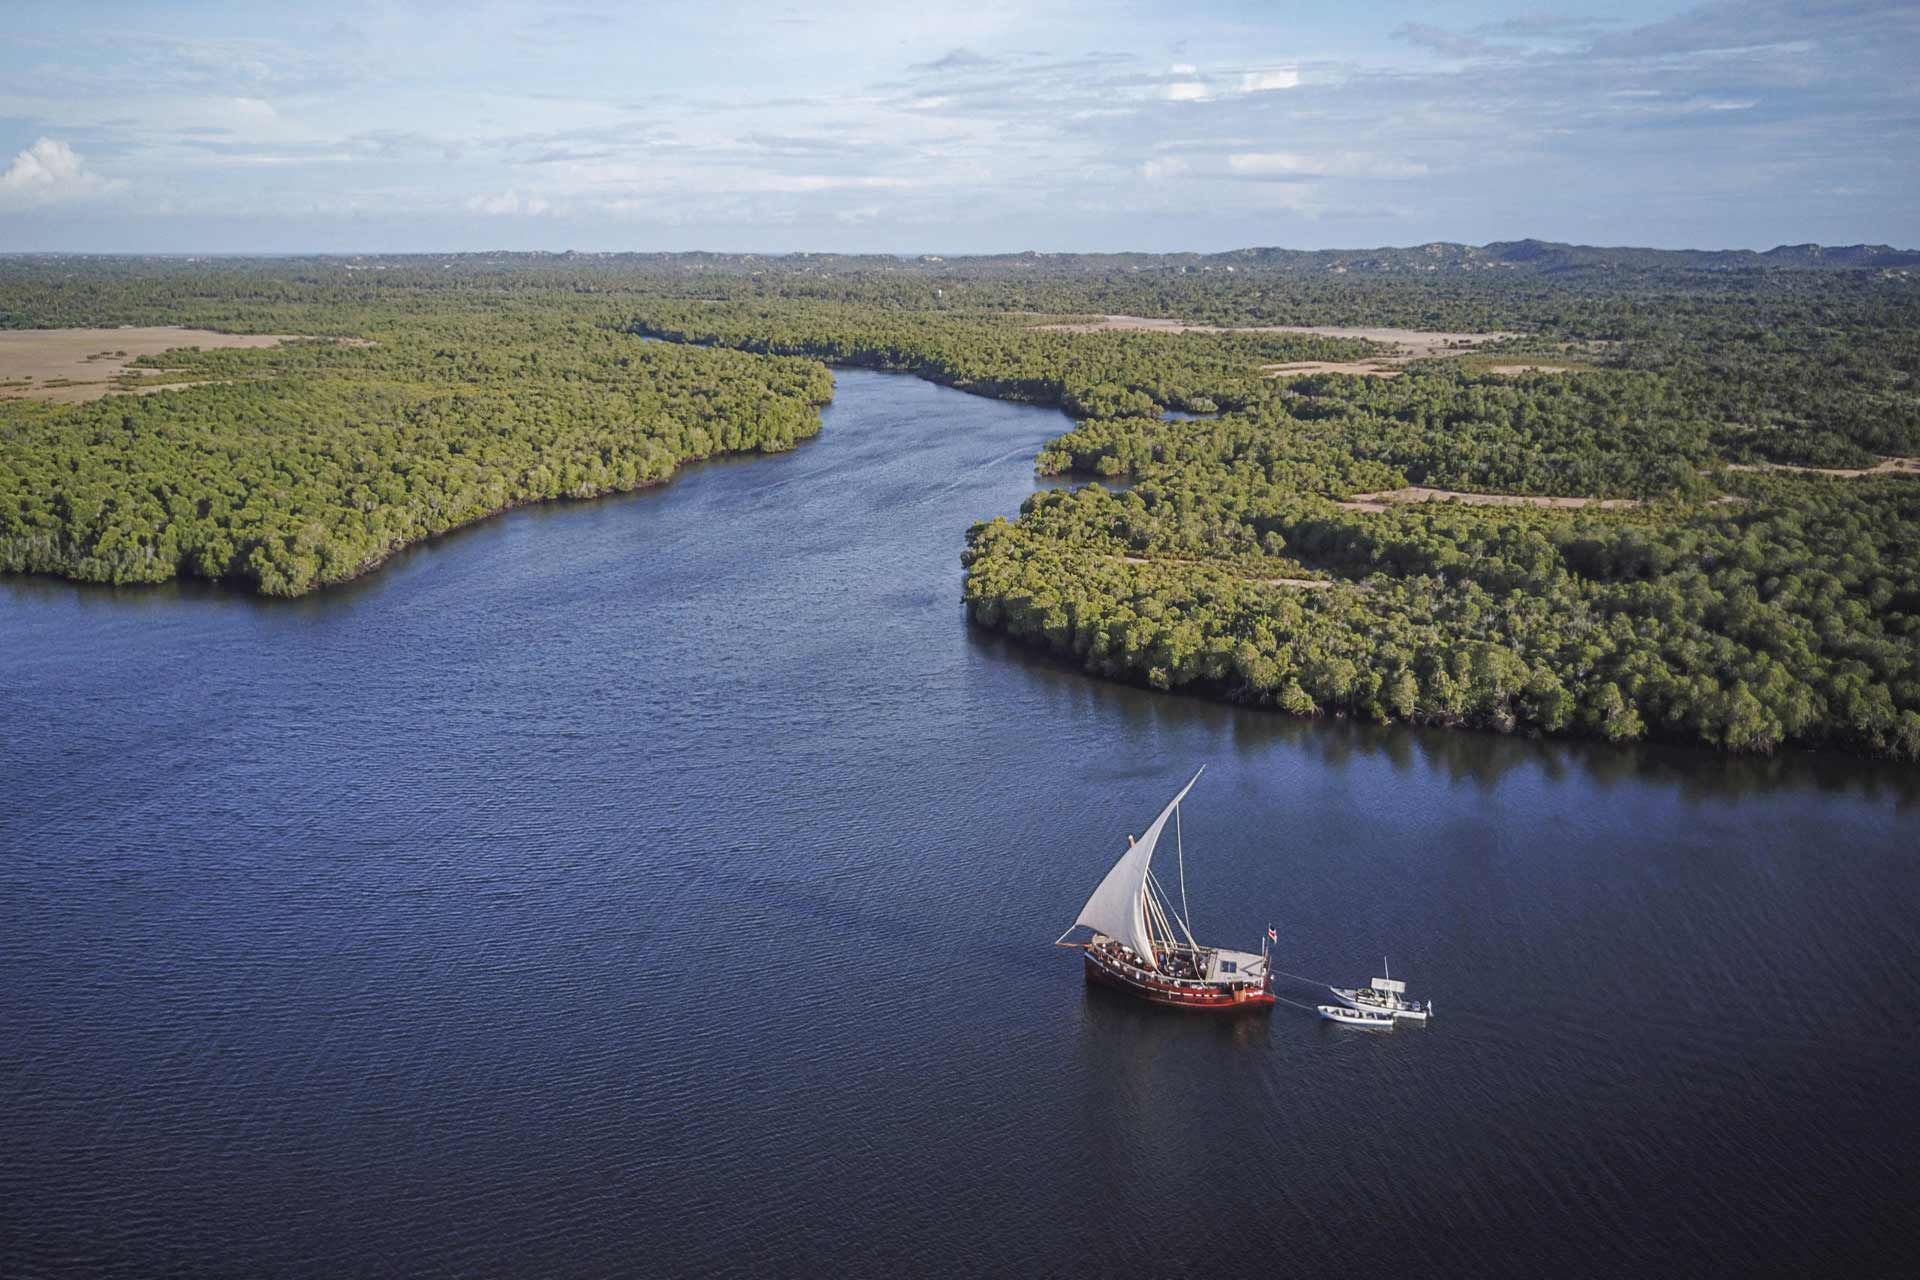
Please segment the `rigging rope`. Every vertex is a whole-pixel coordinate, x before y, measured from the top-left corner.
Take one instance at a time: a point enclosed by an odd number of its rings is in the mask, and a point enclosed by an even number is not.
[[[1269,961],[1268,972],[1273,976],[1282,977],[1331,991],[1331,984],[1321,982],[1299,975],[1290,973],[1273,968]],[[1318,1006],[1305,1004],[1280,996],[1276,993],[1274,998],[1280,1003],[1287,1004],[1295,1008],[1319,1014]]]
[[[1331,989],[1333,984],[1282,971],[1274,968],[1269,963],[1269,972],[1279,977],[1284,977],[1313,986]]]

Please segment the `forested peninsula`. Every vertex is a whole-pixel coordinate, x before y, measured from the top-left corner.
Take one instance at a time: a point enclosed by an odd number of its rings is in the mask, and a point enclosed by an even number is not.
[[[818,363],[636,341],[605,313],[531,298],[409,296],[358,300],[332,289],[302,304],[156,297],[131,284],[83,311],[90,324],[153,319],[316,337],[262,349],[182,349],[132,362],[142,392],[177,381],[174,389],[59,405],[21,394],[0,402],[0,568],[124,585],[198,575],[286,597],[362,574],[407,545],[526,502],[585,498],[660,483],[686,462],[725,453],[786,450],[820,430],[819,408],[831,398],[832,375]]]
[[[134,362],[142,377],[196,384],[63,406],[6,389],[0,408],[0,568],[129,583],[194,573],[285,595],[354,575],[406,543],[519,502],[633,488],[713,452],[786,448],[817,429],[832,362],[908,372],[975,393],[1063,407],[1076,425],[1038,450],[1039,468],[1070,483],[968,533],[963,594],[972,618],[1105,677],[1284,710],[1503,730],[1697,741],[1744,752],[1802,744],[1920,757],[1920,256],[1874,247],[1747,254],[1670,254],[1523,243],[1364,252],[966,259],[740,255],[547,255],[243,262],[20,259],[0,265],[0,328],[160,323],[305,337],[269,349],[179,351]]]

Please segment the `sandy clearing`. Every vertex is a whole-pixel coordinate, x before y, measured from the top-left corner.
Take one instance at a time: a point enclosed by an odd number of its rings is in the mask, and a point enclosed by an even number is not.
[[[1570,371],[1568,366],[1540,363],[1522,363],[1520,364],[1503,364],[1488,366],[1488,372],[1500,375],[1521,375],[1531,373],[1561,373]]]
[[[1625,509],[1641,505],[1637,499],[1573,497],[1475,493],[1428,488],[1423,486],[1409,486],[1401,489],[1354,495],[1352,499],[1335,503],[1341,508],[1382,513],[1393,506],[1422,502],[1457,502],[1463,505],[1482,506],[1526,506],[1557,509],[1575,509],[1593,507],[1607,509]]]
[[[1034,327],[1069,334],[1099,334],[1103,332],[1143,332],[1147,334],[1318,334],[1323,338],[1351,338],[1392,348],[1391,352],[1359,361],[1295,361],[1286,365],[1262,365],[1259,370],[1271,378],[1303,378],[1309,374],[1355,374],[1361,378],[1398,378],[1402,365],[1444,355],[1465,355],[1477,347],[1506,338],[1519,338],[1519,334],[1448,334],[1423,328],[1387,328],[1365,324],[1249,324],[1240,328],[1224,328],[1218,324],[1188,324],[1183,320],[1156,320],[1138,315],[1106,315],[1086,324],[1038,324]]]
[[[1267,585],[1296,587],[1307,589],[1329,589],[1338,584],[1332,579],[1313,579],[1293,577],[1256,577],[1241,574],[1251,581]],[[1116,558],[1123,563],[1138,565],[1165,564],[1196,565],[1202,562],[1172,557],[1151,558],[1134,556],[1121,556]]]
[[[1488,343],[1523,336],[1516,333],[1498,331],[1478,333],[1424,331],[1382,327],[1298,326],[1275,326],[1260,332],[1297,333],[1363,340],[1400,348],[1392,358],[1403,361],[1458,354]]]
[[[1294,333],[1358,339],[1403,347],[1415,354],[1435,354],[1449,348],[1472,347],[1498,339],[1521,336],[1513,333],[1454,333],[1368,326],[1311,326],[1287,325],[1229,327],[1193,324],[1176,320],[1117,315],[1107,315],[1095,322],[1042,325],[1035,327],[1044,330],[1070,332],[1134,331],[1177,333]]]
[[[1373,326],[1306,326],[1290,325],[1227,327],[1185,323],[1181,321],[1122,315],[1106,315],[1096,322],[1038,325],[1041,330],[1082,333],[1116,331],[1167,333],[1292,333],[1364,340],[1394,348],[1390,354],[1349,362],[1294,362],[1261,366],[1268,377],[1302,376],[1330,373],[1383,378],[1398,376],[1403,365],[1415,360],[1465,354],[1484,344],[1521,335],[1502,331],[1479,333],[1427,331]]]
[[[268,348],[293,339],[290,335],[241,335],[172,326],[0,331],[0,398],[33,397],[71,404],[119,392],[147,393],[200,383],[175,382],[116,387],[115,380],[140,371],[128,369],[135,358],[187,347],[216,348]],[[359,345],[363,340],[344,340]]]
[[[1269,377],[1300,376],[1328,373],[1367,377],[1388,378],[1399,376],[1401,370],[1388,360],[1350,362],[1296,362],[1261,366],[1262,373]]]
[[[1330,589],[1337,584],[1331,579],[1310,579],[1290,577],[1266,577],[1264,578],[1250,578],[1249,580],[1272,586],[1284,586],[1308,589]]]
[[[1816,474],[1846,478],[1890,474],[1920,476],[1920,457],[1886,457],[1871,468],[1822,468],[1770,463],[1727,464],[1727,469],[1737,471],[1781,471],[1805,474]]]

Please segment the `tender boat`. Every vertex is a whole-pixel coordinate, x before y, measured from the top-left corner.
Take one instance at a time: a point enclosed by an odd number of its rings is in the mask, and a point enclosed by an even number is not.
[[[1338,1005],[1318,1005],[1317,1010],[1324,1019],[1346,1025],[1380,1029],[1390,1029],[1396,1024],[1394,1015]]]
[[[1056,943],[1083,950],[1087,982],[1114,987],[1151,1003],[1179,1009],[1232,1012],[1271,1008],[1276,1002],[1265,947],[1260,954],[1200,945],[1193,937],[1185,909],[1184,858],[1179,831],[1179,807],[1204,768],[1166,806],[1138,840],[1129,837],[1129,847],[1096,888],[1073,924]],[[1170,819],[1175,823],[1183,910],[1176,913],[1150,867],[1157,846]],[[1088,941],[1067,943],[1066,938],[1082,927],[1092,931]]]
[[[1346,1005],[1360,1011],[1384,1014],[1391,1017],[1425,1022],[1432,1014],[1432,1002],[1422,1002],[1405,999],[1405,983],[1390,979],[1390,967],[1383,958],[1383,969],[1387,970],[1388,976],[1373,978],[1369,987],[1356,989],[1329,988],[1332,994]]]

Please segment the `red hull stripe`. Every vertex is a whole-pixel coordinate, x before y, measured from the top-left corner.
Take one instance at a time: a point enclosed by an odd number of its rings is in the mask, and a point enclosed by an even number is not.
[[[1197,986],[1179,986],[1162,980],[1133,978],[1129,972],[1108,963],[1090,948],[1085,953],[1087,979],[1118,988],[1149,1002],[1166,1007],[1210,1011],[1230,1011],[1272,1007],[1277,997],[1263,990],[1243,988],[1237,995],[1232,988],[1211,985]]]

